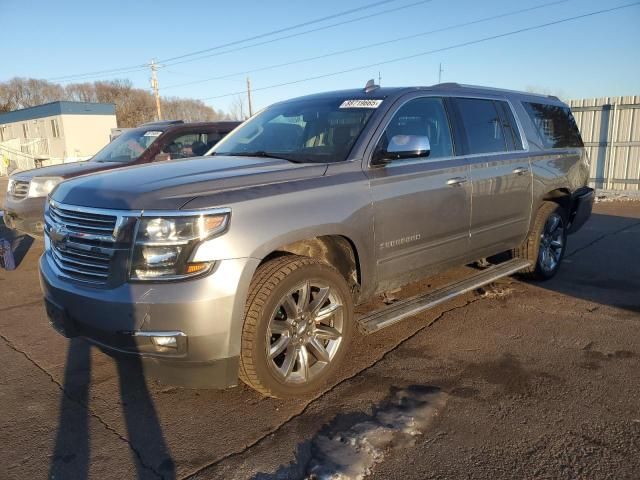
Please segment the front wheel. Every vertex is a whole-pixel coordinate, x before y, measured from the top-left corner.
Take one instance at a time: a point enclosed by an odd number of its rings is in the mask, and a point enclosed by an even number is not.
[[[513,251],[514,257],[530,260],[532,264],[529,268],[520,272],[527,277],[538,280],[546,280],[552,278],[557,272],[565,253],[567,243],[566,216],[562,207],[553,202],[545,201],[538,210],[533,226],[525,242],[518,248]]]
[[[314,259],[290,255],[277,258],[261,265],[254,276],[247,301],[242,336],[240,371],[241,380],[264,395],[284,398],[310,395],[320,390],[335,372],[345,353],[352,335],[353,323],[353,307],[350,293],[346,281],[335,269]]]

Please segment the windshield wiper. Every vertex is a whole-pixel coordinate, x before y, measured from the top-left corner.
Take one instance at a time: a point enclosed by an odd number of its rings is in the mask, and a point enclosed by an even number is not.
[[[267,152],[263,150],[248,152],[231,152],[227,153],[223,152],[216,152],[216,155],[232,156],[236,156],[257,157],[279,159],[289,161],[295,163],[302,163],[298,160],[296,160],[278,153],[273,153]]]

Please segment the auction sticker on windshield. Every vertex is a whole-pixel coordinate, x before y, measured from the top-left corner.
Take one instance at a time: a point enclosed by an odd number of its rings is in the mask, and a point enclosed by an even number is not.
[[[378,108],[384,100],[374,99],[355,99],[353,100],[346,100],[341,104],[339,108]]]
[[[163,133],[162,131],[148,131],[144,133],[144,137],[157,137]]]

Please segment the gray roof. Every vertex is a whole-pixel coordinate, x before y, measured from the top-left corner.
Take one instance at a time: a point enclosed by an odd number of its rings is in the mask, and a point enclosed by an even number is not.
[[[0,124],[3,124],[28,120],[64,114],[75,115],[115,115],[115,104],[66,101],[57,101],[50,103],[4,113],[0,113]]]

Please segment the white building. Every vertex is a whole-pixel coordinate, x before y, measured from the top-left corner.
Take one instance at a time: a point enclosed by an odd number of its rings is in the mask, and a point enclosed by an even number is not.
[[[37,106],[0,114],[0,161],[0,174],[9,159],[17,168],[32,168],[40,164],[46,165],[89,158],[109,142],[111,129],[117,127],[114,104],[62,101],[58,101]]]

